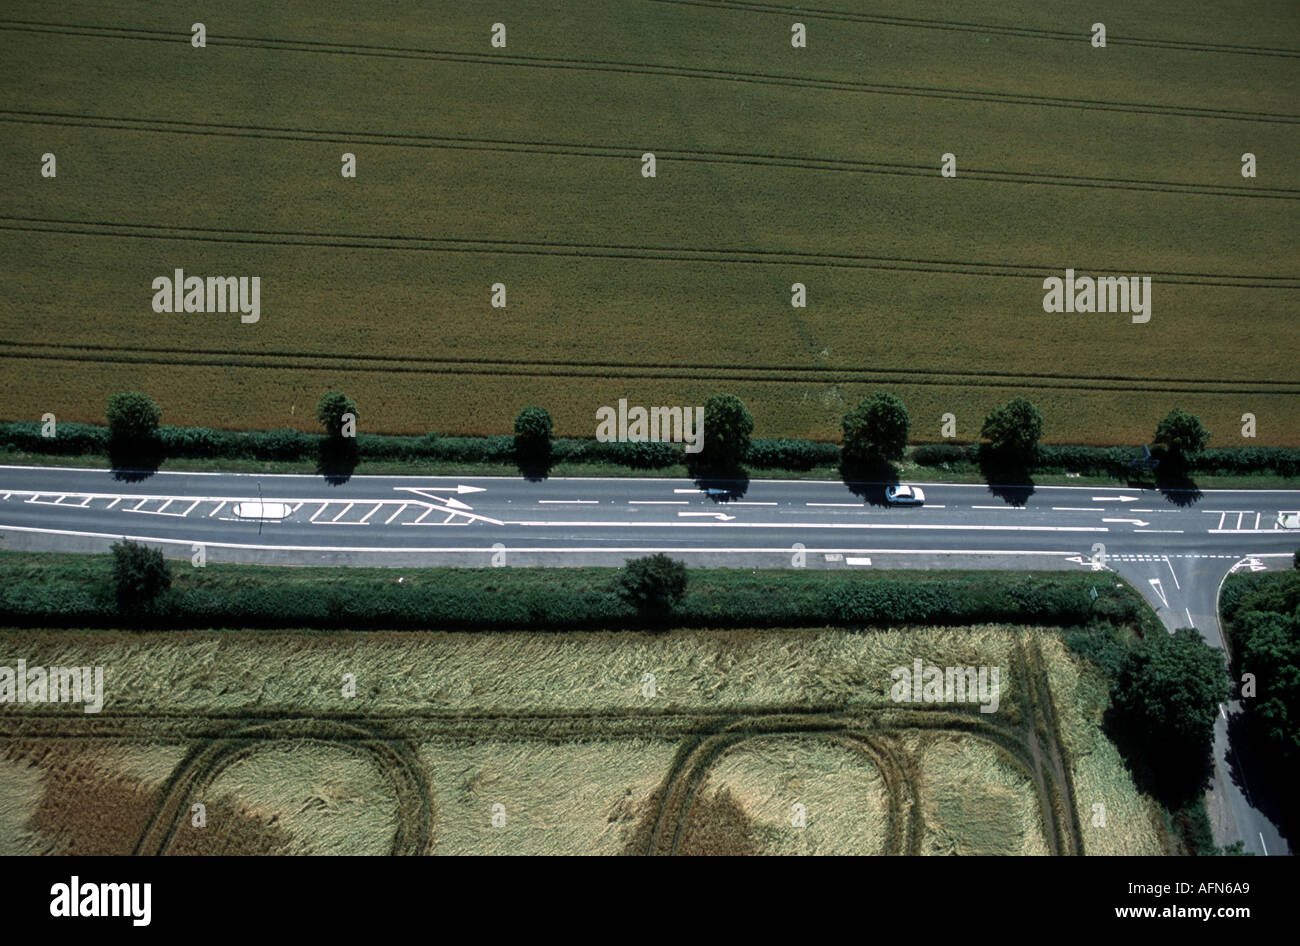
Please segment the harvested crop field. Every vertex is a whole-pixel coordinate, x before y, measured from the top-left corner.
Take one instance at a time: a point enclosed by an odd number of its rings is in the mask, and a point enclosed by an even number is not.
[[[505,48],[489,45],[493,16],[469,5],[369,10],[323,0],[232,1],[208,16],[206,49],[189,44],[190,15],[160,15],[155,4],[13,1],[0,20],[0,78],[7,92],[0,149],[0,394],[12,419],[99,420],[109,394],[139,387],[160,401],[166,423],[249,429],[312,428],[315,399],[331,387],[351,394],[366,432],[504,433],[525,403],[546,405],[560,435],[592,436],[598,406],[698,404],[721,389],[743,397],[756,418],[756,435],[837,439],[842,413],[870,390],[891,389],[910,407],[915,440],[938,440],[941,414],[956,414],[959,438],[973,439],[988,408],[1023,393],[1042,408],[1050,442],[1141,443],[1175,403],[1202,416],[1218,447],[1237,444],[1243,411],[1257,415],[1259,444],[1300,445],[1296,212],[1300,183],[1295,44],[1300,8],[1287,1],[1217,3],[1192,17],[1182,2],[1073,4],[1015,0],[953,16],[939,5],[911,11],[828,0],[815,11],[727,0],[628,0],[597,6],[538,0],[510,4]],[[1135,325],[1128,314],[1045,314],[1042,280],[1066,271],[1152,277],[1151,322]],[[235,313],[154,313],[150,282],[179,268],[191,275],[259,275],[261,319],[244,325]],[[808,47],[791,48],[791,21],[807,23]],[[1108,24],[1107,48],[1090,47],[1088,26]],[[57,155],[58,177],[41,178],[37,158]],[[1241,177],[1242,153],[1258,156],[1258,178]],[[357,178],[341,177],[342,153],[357,156]],[[939,176],[942,154],[956,155],[957,177]],[[791,307],[792,284],[806,285],[807,307]],[[656,177],[641,176],[643,153],[656,154]],[[490,304],[495,283],[508,287],[505,308]]]
[[[804,631],[540,634],[179,632],[165,636],[121,632],[0,631],[0,666],[103,666],[103,711],[87,714],[76,705],[0,703],[0,853],[705,854],[1152,854],[1169,848],[1157,807],[1137,791],[1099,726],[1106,689],[1096,670],[1068,654],[1055,631],[988,626],[870,632]],[[894,701],[892,672],[919,659],[927,665],[998,667],[1001,681],[990,700]]]

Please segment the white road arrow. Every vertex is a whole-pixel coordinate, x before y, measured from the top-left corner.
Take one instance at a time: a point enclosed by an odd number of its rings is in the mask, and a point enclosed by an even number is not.
[[[1162,586],[1161,579],[1148,579],[1149,583],[1165,606],[1168,607],[1168,601]]]
[[[450,504],[456,504],[458,508],[472,508],[458,504],[456,500],[432,494],[439,492],[454,492],[458,494],[480,492],[487,491],[483,488],[463,485],[459,485],[455,487],[394,487],[395,491],[402,491],[411,492],[432,499]]]
[[[1114,502],[1131,502],[1138,501],[1139,497],[1122,495],[1120,496],[1095,496],[1091,498],[1093,502],[1105,501]]]
[[[1102,521],[1106,523],[1127,523],[1132,524],[1138,527],[1145,527],[1149,525],[1148,522],[1138,519],[1103,518]]]
[[[682,511],[677,514],[681,517],[710,517],[720,521],[732,521],[736,517],[722,513],[698,512],[688,512]]]

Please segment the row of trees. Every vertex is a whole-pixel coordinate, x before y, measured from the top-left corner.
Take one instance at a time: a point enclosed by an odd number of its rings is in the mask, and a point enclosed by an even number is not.
[[[881,392],[864,399],[842,418],[843,458],[851,466],[901,461],[910,436],[910,418],[904,403],[894,394]],[[724,471],[738,469],[748,452],[755,421],[743,402],[732,394],[710,396],[704,404],[704,441],[702,453],[689,458],[701,470]],[[1043,415],[1031,401],[1018,397],[989,411],[980,432],[992,457],[1022,468],[1032,468],[1044,427]],[[109,401],[107,416],[112,442],[124,448],[145,446],[152,441],[161,420],[161,410],[153,400],[141,392],[115,394]],[[1166,461],[1177,467],[1205,448],[1210,436],[1198,417],[1176,407],[1157,424],[1152,442],[1165,447]],[[553,437],[553,418],[543,407],[529,406],[521,411],[514,421],[515,447],[521,461],[546,462]],[[340,391],[332,391],[321,397],[315,414],[325,433],[327,445],[344,446],[355,435],[359,414],[356,403]]]

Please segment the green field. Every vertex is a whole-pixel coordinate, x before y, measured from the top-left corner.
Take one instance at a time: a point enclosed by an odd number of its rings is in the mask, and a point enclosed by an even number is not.
[[[988,625],[958,628],[913,628],[856,634],[833,630],[478,634],[176,632],[166,636],[120,632],[8,630],[0,632],[0,666],[103,666],[105,703],[97,715],[66,705],[0,704],[0,854],[258,853],[563,854],[1161,854],[1175,850],[1156,805],[1138,791],[1099,723],[1107,699],[1105,679],[1067,650],[1055,630]],[[900,703],[890,700],[891,669],[919,660],[938,666],[1001,667],[998,711],[983,714],[971,703]],[[204,805],[206,824],[192,823],[195,804]],[[355,678],[355,694],[344,694],[347,673]]]
[[[1142,5],[1011,2],[953,9],[943,4],[890,5],[824,1],[815,13],[738,0],[625,0],[598,6],[526,0],[499,14],[457,4],[374,9],[333,2],[229,3],[210,8],[13,0],[0,19],[0,124],[0,391],[9,419],[99,420],[111,392],[140,387],[161,402],[165,422],[239,428],[312,427],[315,399],[333,386],[354,396],[368,432],[502,433],[526,403],[548,406],[560,435],[592,435],[597,406],[697,404],[720,389],[741,395],[756,417],[755,435],[834,439],[845,408],[880,387],[900,394],[912,412],[914,440],[938,440],[941,414],[956,414],[959,438],[974,439],[987,408],[1023,393],[1043,409],[1048,442],[1141,443],[1175,403],[1202,415],[1215,444],[1300,444],[1296,229],[1300,8],[1290,2]],[[1044,314],[1041,280],[1065,271],[1153,276],[1152,321],[1134,325],[1127,314]],[[260,275],[262,321],[248,326],[232,314],[154,314],[150,281],[178,267],[193,275]],[[189,46],[189,25],[201,19],[210,31],[206,50]],[[809,48],[790,48],[792,21],[808,24]],[[1091,22],[1108,26],[1107,49],[1088,45]],[[1258,440],[1238,437],[1244,412],[1258,417]],[[358,178],[340,177],[341,152],[357,154]],[[507,49],[488,45],[496,19],[508,25]],[[1240,177],[1244,151],[1258,155],[1259,178]],[[39,157],[57,154],[58,178],[40,177]],[[491,308],[489,286],[506,283],[508,307]],[[641,178],[642,152],[657,154],[658,177]],[[939,176],[942,153],[957,154],[958,177]],[[790,307],[791,283],[807,285],[808,307]]]

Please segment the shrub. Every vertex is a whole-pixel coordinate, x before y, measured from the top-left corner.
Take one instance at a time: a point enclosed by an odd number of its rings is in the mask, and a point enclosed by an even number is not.
[[[843,417],[842,424],[845,457],[852,460],[881,460],[894,461],[902,458],[907,442],[910,424],[909,417],[903,402],[892,394],[882,392],[863,400]]]
[[[324,428],[327,436],[333,439],[342,439],[345,434],[346,415],[351,413],[353,424],[360,419],[355,402],[344,394],[337,391],[331,391],[322,396],[317,406],[316,417]],[[354,426],[351,433],[355,433]]]
[[[1043,433],[1043,419],[1040,411],[1028,399],[1016,398],[1006,404],[995,408],[988,414],[981,430],[981,436],[988,440],[990,448],[994,453],[1023,464],[1031,464],[1036,458],[1037,444]]]
[[[161,418],[161,408],[147,395],[140,392],[125,392],[112,395],[109,400],[106,416],[111,438],[122,445],[143,445],[151,442],[156,434]]]
[[[619,579],[620,595],[644,616],[660,618],[669,614],[685,595],[687,584],[687,571],[684,564],[662,553],[628,561],[622,568]]]
[[[130,612],[148,610],[160,595],[170,587],[171,579],[169,566],[160,551],[138,543],[125,541],[114,544],[111,548],[114,558],[113,582],[119,610]]]

